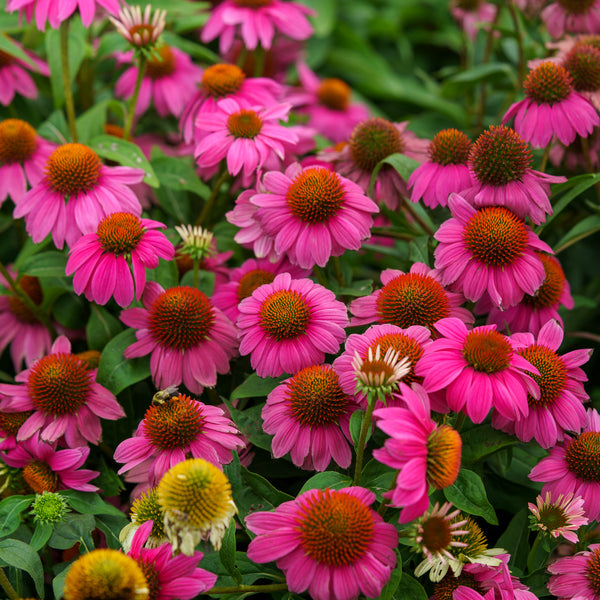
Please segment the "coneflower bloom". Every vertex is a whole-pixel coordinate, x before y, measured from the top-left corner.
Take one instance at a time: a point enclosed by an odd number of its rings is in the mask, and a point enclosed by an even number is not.
[[[55,145],[38,136],[34,128],[26,122],[19,119],[7,119],[0,122],[0,206],[10,196],[16,204],[27,192],[27,184],[34,186],[42,179],[44,166]]]
[[[140,5],[132,6],[123,6],[119,11],[118,19],[109,15],[109,19],[113,24],[119,33],[134,47],[149,50],[154,46],[164,29],[166,24],[166,10],[157,9],[152,15],[152,5],[148,4],[145,8],[143,14]]]
[[[564,55],[560,62],[571,76],[574,90],[590,100],[596,109],[600,109],[600,48],[596,40],[591,36],[581,36]]]
[[[529,475],[530,480],[544,482],[542,494],[549,492],[555,497],[561,494],[572,493],[583,498],[585,515],[590,521],[597,520],[600,516],[600,464],[598,460],[598,448],[600,444],[600,416],[594,409],[588,409],[588,423],[580,434],[573,437],[565,435],[565,441],[551,448],[549,456],[544,458],[534,467]]]
[[[235,176],[242,172],[245,182],[252,182],[257,169],[261,169],[265,162],[273,155],[283,159],[286,151],[286,144],[295,144],[298,138],[293,132],[279,124],[279,120],[287,120],[291,104],[280,104],[265,108],[257,106],[250,107],[231,98],[226,98],[217,102],[217,110],[210,113],[202,113],[197,116],[195,122],[196,131],[201,137],[196,146],[194,154],[199,167],[209,167],[217,165],[221,160],[226,159],[227,168],[230,174]]]
[[[0,393],[4,396],[0,401],[0,410],[10,412],[35,411],[20,428],[17,437],[18,441],[27,440],[39,432],[41,442],[52,443],[64,437],[67,447],[87,446],[88,442],[96,444],[100,441],[102,432],[100,418],[114,420],[125,416],[123,409],[111,392],[96,382],[96,369],[92,369],[84,360],[71,353],[71,344],[65,336],[59,336],[52,345],[51,353],[35,362],[30,368],[20,373],[15,377],[16,385],[8,384],[0,384]]]
[[[561,38],[566,33],[588,33],[593,34],[600,33],[600,0],[585,0],[582,2],[570,2],[563,0],[557,0],[544,8],[541,12],[541,17],[550,35],[556,39]]]
[[[454,484],[460,470],[462,449],[462,441],[458,432],[448,425],[438,425],[431,419],[429,398],[423,387],[415,383],[411,387],[400,382],[399,393],[405,403],[405,407],[389,407],[376,409],[373,414],[377,419],[377,426],[390,437],[384,442],[384,447],[373,451],[373,455],[376,460],[399,471],[393,489],[383,495],[389,499],[392,506],[401,507],[399,523],[407,523],[423,515],[429,507],[429,486],[440,490]]]
[[[140,526],[149,521],[153,523],[151,530],[144,544],[145,548],[156,548],[168,541],[165,533],[163,520],[164,516],[163,511],[158,501],[157,489],[154,487],[142,492],[139,497],[132,501],[129,515],[131,520],[119,533],[119,540],[123,549],[126,553],[130,550],[133,537]]]
[[[370,506],[375,500],[375,495],[363,487],[349,487],[338,490],[314,489],[303,493],[294,500],[282,503],[272,512],[253,512],[245,518],[248,529],[257,534],[248,546],[248,558],[256,563],[275,562],[284,573],[289,590],[295,593],[307,591],[314,600],[355,600],[362,594],[370,598],[378,598],[396,564],[395,550],[399,536],[393,525],[386,523]]]
[[[74,274],[72,287],[77,295],[85,294],[88,300],[104,306],[112,296],[120,307],[128,307],[134,299],[140,300],[146,283],[146,270],[158,267],[159,259],[172,260],[174,256],[174,247],[165,235],[156,230],[167,226],[162,223],[148,219],[142,219],[133,214],[120,212],[105,216],[98,225],[96,232],[85,235],[74,244],[70,251],[66,267],[66,275]]]
[[[0,87],[0,103],[4,106],[9,106],[12,102],[16,93],[30,99],[36,99],[38,95],[37,86],[28,71],[32,71],[37,72],[46,77],[50,77],[50,70],[47,63],[25,48],[13,39],[6,36],[8,40],[26,53],[34,66],[25,62],[4,50],[0,50],[0,80],[2,84]]]
[[[554,538],[562,537],[574,544],[578,544],[579,538],[576,532],[580,527],[588,524],[589,520],[584,514],[583,499],[570,493],[563,495],[554,496],[547,491],[545,496],[537,495],[536,504],[528,503],[528,507],[531,513],[530,518],[532,528],[536,530],[546,532]]]
[[[562,342],[564,333],[560,325],[555,321],[548,321],[541,329],[536,339],[531,333],[516,333],[510,338],[519,346],[518,353],[536,368],[540,374],[528,373],[539,386],[540,394],[537,398],[528,393],[529,413],[516,421],[495,414],[492,420],[493,426],[516,435],[521,441],[529,441],[533,438],[544,448],[549,448],[564,439],[564,431],[579,433],[587,421],[587,415],[583,403],[590,399],[582,384],[588,379],[580,366],[588,361],[592,350],[574,350],[564,355],[556,354]]]
[[[147,548],[145,545],[152,531],[153,521],[147,521],[137,529],[133,537],[131,545],[127,555],[135,559],[148,582],[149,600],[189,600],[213,587],[217,579],[217,575],[209,572],[197,566],[203,557],[203,552],[196,551],[191,555],[178,554],[174,556],[171,544],[166,543],[154,548]]]
[[[239,304],[240,315],[236,324],[240,332],[240,355],[250,355],[251,365],[260,377],[279,376],[285,373],[293,374],[308,366],[323,363],[326,353],[335,354],[345,337],[345,328],[348,324],[346,306],[335,298],[334,293],[309,279],[292,279],[288,272],[277,275],[272,284],[263,284]]]
[[[263,183],[266,193],[258,193],[250,198],[250,202],[259,207],[255,215],[265,233],[274,240],[274,251],[279,254],[286,254],[291,262],[303,268],[311,268],[316,265],[324,267],[331,256],[340,256],[347,250],[359,250],[362,240],[369,238],[374,214],[380,211],[376,205],[357,184],[326,168],[317,166],[302,168],[299,163],[292,163],[284,172],[270,171],[263,176]]]
[[[440,320],[436,325],[439,336],[426,347],[416,370],[417,375],[424,377],[423,385],[430,392],[445,389],[447,405],[456,412],[463,410],[473,422],[479,423],[484,420],[492,406],[504,417],[515,421],[528,415],[529,410],[527,398],[529,393],[535,399],[540,398],[540,390],[529,374],[538,373],[537,369],[517,352],[519,345],[497,331],[494,325],[476,327],[469,331],[463,322],[455,318]]]
[[[515,131],[503,125],[491,127],[480,135],[471,147],[468,164],[473,178],[473,186],[462,191],[460,195],[476,207],[497,206],[504,206],[516,214],[522,219],[528,217],[536,224],[544,223],[547,214],[553,213],[549,199],[551,183],[560,183],[567,180],[563,177],[553,176],[531,169],[533,158],[531,150],[525,140]]]
[[[461,196],[452,193],[448,202],[453,217],[443,223],[433,237],[440,242],[434,252],[436,269],[440,272],[441,283],[463,294],[468,300],[477,301],[487,293],[491,301],[496,307],[503,308],[515,305],[522,300],[525,294],[533,296],[544,282],[545,274],[543,264],[535,250],[553,254],[552,249],[544,242],[512,211],[502,206],[491,206],[475,209]]]
[[[488,324],[494,323],[501,329],[505,329],[512,332],[529,332],[536,336],[544,324],[550,320],[556,320],[562,325],[563,321],[558,312],[560,305],[572,310],[574,302],[570,292],[570,287],[560,263],[556,257],[540,252],[535,252],[542,262],[545,273],[545,279],[534,295],[525,294],[522,300],[516,305],[503,310],[496,307],[484,296],[475,308],[475,312],[479,314],[488,313]]]
[[[69,18],[77,9],[80,13],[83,25],[87,28],[92,24],[96,11],[96,2],[110,14],[117,15],[120,7],[118,0],[49,0],[45,1],[39,0],[7,0],[6,10],[10,12],[18,10],[20,15],[24,15],[28,23],[35,17],[36,26],[40,31],[44,31],[47,20],[52,29],[57,29],[61,23]]]
[[[414,170],[408,180],[408,186],[410,190],[410,200],[417,203],[420,198],[427,207],[447,206],[449,193],[459,193],[473,185],[473,180],[467,164],[471,143],[468,137],[462,132],[456,129],[445,129],[435,135],[429,146],[429,159]]]
[[[31,415],[34,411],[12,412],[8,412],[0,411],[0,440],[0,451],[12,451],[19,443],[17,440],[18,431],[23,424]]]
[[[454,18],[469,38],[474,41],[480,29],[488,30],[496,15],[497,7],[493,4],[480,0],[453,0],[450,4],[450,10]]]
[[[353,396],[346,394],[341,388],[338,376],[331,366],[325,364],[306,367],[284,381],[269,394],[262,412],[263,428],[265,432],[274,436],[272,443],[272,453],[275,458],[279,458],[290,452],[290,457],[295,465],[304,469],[322,471],[326,470],[331,460],[344,469],[349,467],[352,457],[350,446],[351,438],[349,428],[350,418],[353,412],[359,408]]]
[[[514,130],[535,148],[543,148],[555,137],[565,145],[571,144],[577,135],[587,138],[600,123],[600,118],[591,101],[573,88],[573,81],[565,67],[553,61],[545,61],[531,70],[523,84],[526,98],[510,106],[503,119],[503,124],[514,118]]]
[[[548,565],[547,569],[551,574],[548,584],[548,590],[559,600],[570,600],[574,598],[581,600],[596,600],[600,593],[600,544],[591,544],[586,551],[579,552],[573,556],[568,556],[560,558]]]
[[[60,146],[51,153],[46,163],[44,177],[17,202],[13,214],[15,218],[24,217],[27,231],[31,236],[34,243],[40,243],[50,232],[57,248],[62,249],[65,241],[70,247],[84,234],[95,232],[102,218],[114,212],[129,212],[135,215],[141,215],[141,206],[130,185],[141,182],[145,175],[143,170],[124,166],[106,167],[95,152],[90,147],[77,143],[68,143]]]
[[[71,489],[87,492],[99,491],[97,487],[89,482],[98,476],[99,472],[81,468],[89,455],[90,449],[86,446],[60,450],[56,450],[56,445],[40,441],[37,435],[19,443],[13,450],[2,454],[2,460],[9,466],[22,469],[23,479],[34,493],[55,492],[60,490]]]
[[[148,60],[140,89],[135,111],[135,115],[140,115],[147,111],[151,102],[160,116],[166,116],[170,114],[176,117],[180,117],[187,103],[191,100],[202,77],[202,69],[194,64],[187,54],[175,47],[162,43],[157,49],[158,56],[153,56]],[[126,99],[133,95],[138,74],[138,65],[133,65],[124,72],[115,84],[115,96]],[[118,55],[118,60],[122,63],[130,63],[133,59],[133,51]]]
[[[183,382],[190,392],[200,394],[205,386],[215,386],[218,374],[226,374],[229,370],[229,361],[237,353],[237,333],[234,326],[203,292],[195,288],[182,286],[163,289],[157,282],[148,282],[142,296],[143,308],[134,307],[121,312],[121,320],[127,325],[136,329],[137,340],[124,351],[125,358],[141,357],[151,353],[150,366],[154,384],[161,389],[171,385],[178,385]]]
[[[440,274],[423,263],[417,262],[412,265],[408,273],[393,269],[385,269],[381,274],[382,288],[369,295],[352,300],[349,311],[352,313],[351,326],[362,325],[375,322],[389,323],[402,328],[407,328],[416,325],[431,329],[438,320],[449,317],[456,317],[468,324],[474,323],[474,316],[466,309],[461,307],[464,301],[462,294],[447,291],[440,282]]]
[[[270,50],[275,33],[282,34],[294,40],[305,40],[311,36],[313,29],[306,16],[314,14],[312,9],[298,3],[279,0],[225,0],[214,8],[208,20],[203,27],[201,36],[202,42],[207,43],[218,37],[220,53],[225,54],[231,47],[237,35],[241,36],[245,49],[254,50],[259,45],[266,50]]]
[[[180,394],[158,405],[153,405],[148,408],[133,437],[124,440],[115,449],[114,460],[119,463],[126,463],[119,469],[118,474],[126,473],[126,480],[144,484],[148,487],[156,486],[168,469],[189,457],[202,458],[219,467],[233,460],[232,450],[241,450],[244,445],[233,422],[225,416],[220,408],[202,403],[187,396]]]

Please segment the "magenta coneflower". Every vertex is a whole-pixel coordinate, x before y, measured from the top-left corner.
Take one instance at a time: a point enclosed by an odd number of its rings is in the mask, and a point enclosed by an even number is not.
[[[567,178],[548,175],[530,168],[533,160],[531,150],[523,138],[515,131],[503,125],[491,127],[480,135],[471,148],[468,163],[473,179],[473,186],[462,191],[460,195],[476,207],[495,206],[504,206],[516,214],[522,219],[528,217],[536,224],[543,223],[547,214],[552,214],[552,207],[549,200],[550,184],[564,182]]]
[[[230,97],[242,104],[262,106],[266,107],[275,105],[282,93],[282,86],[272,79],[265,77],[247,77],[240,67],[234,64],[219,63],[210,66],[204,70],[199,88],[192,99],[188,102],[181,117],[180,128],[186,143],[191,143],[196,140],[195,123],[196,117],[201,114],[217,111],[217,102],[224,98]]]
[[[515,305],[522,300],[525,294],[533,296],[544,282],[545,274],[542,262],[535,250],[553,253],[552,249],[545,243],[512,211],[502,206],[492,206],[475,209],[461,196],[452,193],[448,202],[453,217],[443,223],[433,237],[440,242],[434,252],[436,269],[440,271],[441,283],[463,294],[468,300],[477,301],[487,293],[493,305],[502,308]]]
[[[153,56],[147,62],[135,110],[136,115],[140,115],[147,111],[152,102],[158,114],[162,116],[172,115],[176,117],[180,116],[188,102],[192,99],[202,76],[202,69],[194,64],[189,56],[177,48],[163,43],[156,49],[161,58]],[[121,75],[115,85],[115,96],[128,99],[133,95],[138,74],[138,66],[132,66]],[[133,52],[118,55],[121,63],[130,63],[133,59]]]
[[[287,104],[280,104],[267,108],[242,104],[232,98],[226,98],[217,102],[217,110],[210,113],[202,113],[197,116],[195,123],[197,133],[202,136],[195,148],[195,157],[199,167],[208,167],[216,165],[226,157],[228,172],[234,176],[242,172],[245,181],[251,183],[257,170],[273,155],[283,159],[286,151],[286,144],[295,144],[297,140],[296,134],[279,124],[279,120],[287,120],[291,106]]]
[[[24,15],[27,21],[31,22],[34,16],[37,28],[44,32],[47,20],[53,29],[57,29],[61,23],[69,18],[77,9],[80,13],[83,25],[87,28],[92,24],[96,10],[96,2],[112,15],[117,15],[120,7],[118,0],[7,0],[6,10],[10,12],[18,10],[20,15]]]
[[[7,119],[0,122],[0,207],[9,195],[15,203],[21,200],[27,190],[27,183],[34,187],[43,177],[43,170],[47,160],[55,146],[38,136],[34,128],[24,121],[17,119]]]
[[[316,265],[324,267],[331,256],[340,256],[347,250],[359,250],[362,240],[369,238],[373,214],[379,212],[377,205],[369,198],[357,184],[323,167],[301,167],[299,163],[293,163],[283,172],[270,171],[263,176],[263,184],[267,193],[258,193],[249,200],[259,208],[254,215],[267,235],[273,238],[275,253],[286,254],[291,262],[303,268],[311,268]]]
[[[503,124],[514,118],[514,130],[535,148],[544,148],[555,136],[565,145],[571,144],[577,135],[587,138],[600,123],[600,118],[591,101],[578,92],[574,90],[572,79],[565,67],[553,61],[545,61],[531,70],[523,84],[526,98],[510,106],[503,119]]]
[[[411,192],[410,201],[417,202],[422,198],[424,204],[431,209],[437,206],[447,206],[449,193],[459,193],[473,185],[473,180],[467,164],[471,143],[468,137],[462,132],[456,129],[446,129],[437,133],[429,145],[429,159],[414,170],[408,180],[408,186]]]
[[[270,49],[276,32],[295,40],[304,40],[311,36],[313,29],[306,17],[315,13],[309,8],[299,3],[277,0],[225,0],[214,8],[209,19],[205,24],[202,30],[201,38],[203,42],[207,43],[218,37],[220,53],[225,54],[233,44],[236,34],[240,36],[246,49],[253,50],[260,44],[266,50]]]
[[[541,16],[551,36],[556,39],[560,38],[566,33],[589,33],[591,34],[600,33],[600,0],[585,0],[582,2],[571,2],[563,0],[557,0],[544,8],[541,12]]]
[[[77,295],[84,293],[87,299],[101,305],[105,305],[112,296],[120,307],[128,307],[135,298],[140,301],[146,281],[145,269],[157,268],[160,258],[171,261],[174,256],[174,248],[165,235],[155,230],[167,227],[159,222],[148,219],[141,219],[133,214],[120,212],[108,215],[99,224],[96,232],[85,235],[74,244],[70,251],[66,267],[66,275],[74,274],[73,287]]]
[[[453,0],[450,4],[450,10],[454,18],[469,38],[474,41],[480,29],[488,30],[496,17],[497,7],[493,4],[480,0]]]
[[[60,146],[50,154],[45,166],[45,176],[17,202],[13,213],[15,218],[25,217],[26,228],[34,243],[40,243],[50,232],[57,248],[62,249],[65,241],[70,247],[84,234],[95,232],[101,219],[110,213],[123,211],[141,215],[141,204],[129,186],[141,182],[144,177],[144,170],[124,166],[108,167],[103,165],[98,155],[90,147],[77,143],[68,143]]]
[[[582,36],[572,43],[571,48],[565,52],[562,58],[561,63],[571,76],[574,90],[590,100],[596,110],[600,109],[600,47],[597,40],[592,36]]]
[[[557,351],[562,342],[564,333],[560,325],[554,320],[547,322],[541,329],[536,340],[532,333],[515,333],[511,338],[518,348],[518,354],[524,358],[538,370],[539,374],[528,373],[539,386],[540,395],[536,398],[528,394],[529,413],[515,422],[495,414],[491,421],[494,427],[513,433],[522,441],[529,441],[533,438],[544,448],[549,448],[564,439],[564,431],[579,433],[587,421],[587,415],[583,405],[589,398],[582,383],[588,379],[580,366],[589,360],[591,350],[575,350],[563,355],[558,355]]]
[[[207,591],[216,583],[217,575],[203,569],[197,566],[203,557],[203,552],[195,551],[190,555],[181,554],[173,555],[173,549],[170,543],[165,543],[155,548],[147,548],[145,545],[152,531],[153,521],[149,520],[142,524],[136,531],[133,537],[128,555],[136,560],[146,580],[148,587],[148,598],[152,600],[189,600]]]
[[[200,394],[205,386],[215,386],[218,374],[226,374],[229,370],[229,361],[237,352],[237,333],[234,326],[202,291],[184,285],[164,290],[157,282],[148,282],[142,296],[143,308],[131,308],[121,312],[121,320],[127,325],[136,329],[137,340],[124,351],[125,358],[133,358],[151,354],[150,365],[153,381],[158,389],[183,383],[191,393]]]
[[[215,290],[212,296],[213,304],[218,308],[235,324],[239,315],[238,305],[244,299],[251,296],[252,292],[263,284],[272,283],[277,275],[284,272],[290,273],[293,278],[304,278],[310,276],[310,270],[301,268],[290,263],[287,258],[283,257],[274,262],[265,258],[256,259],[252,258],[247,260],[239,267],[232,270],[230,276],[230,281],[219,285],[215,284]]]
[[[0,50],[0,104],[7,106],[11,104],[16,94],[32,99],[36,99],[38,95],[37,87],[28,70],[33,70],[47,77],[51,76],[47,63],[43,61],[16,41],[6,36],[9,41],[24,51],[34,65],[34,67],[9,53],[4,50]]]
[[[248,547],[248,559],[258,563],[276,561],[277,566],[284,572],[289,590],[295,593],[307,591],[316,600],[355,600],[362,594],[370,598],[379,597],[396,563],[395,549],[398,543],[398,534],[394,526],[385,522],[370,506],[375,500],[375,495],[369,490],[359,487],[350,487],[337,490],[310,489],[293,500],[281,504],[272,512],[254,512],[245,518],[248,529],[257,534]]]
[[[408,273],[393,269],[386,269],[380,274],[383,287],[370,295],[353,300],[350,305],[352,315],[351,326],[367,324],[376,321],[380,323],[388,323],[404,328],[419,325],[431,329],[440,318],[456,317],[468,324],[474,323],[474,318],[470,311],[460,306],[464,301],[462,294],[446,291],[440,281],[440,274],[423,263],[416,262],[412,265]]]
[[[563,322],[558,312],[559,306],[562,305],[569,309],[573,309],[574,301],[570,292],[570,287],[560,263],[556,257],[540,252],[535,252],[542,262],[545,273],[545,279],[534,295],[525,294],[521,302],[514,306],[502,310],[496,307],[485,297],[477,304],[475,312],[480,314],[489,312],[488,317],[488,324],[495,323],[499,328],[514,332],[529,332],[536,336],[544,324],[550,320],[557,320],[562,326]]]
[[[144,483],[148,487],[156,487],[162,477],[171,467],[187,458],[201,458],[221,468],[233,459],[232,450],[241,450],[244,445],[233,422],[225,416],[220,408],[204,404],[185,395],[180,394],[158,405],[153,405],[148,408],[133,437],[124,440],[115,448],[114,461],[125,464],[119,469],[118,474],[126,473],[125,480]]]
[[[516,420],[528,414],[527,394],[539,399],[541,391],[528,373],[537,373],[537,369],[517,352],[518,345],[509,338],[497,332],[494,325],[476,327],[469,331],[463,322],[455,318],[440,320],[435,326],[440,336],[426,347],[416,370],[417,375],[424,377],[423,385],[430,392],[445,389],[447,405],[456,412],[463,410],[475,424],[482,422],[492,406],[506,418]]]
[[[18,374],[15,378],[17,385],[7,384],[0,384],[0,393],[5,396],[0,402],[0,409],[7,412],[35,411],[19,429],[17,441],[27,440],[39,432],[41,441],[52,443],[64,437],[67,447],[85,446],[89,442],[96,445],[101,439],[102,430],[99,418],[115,420],[125,416],[123,409],[111,392],[96,382],[96,369],[90,368],[86,362],[71,352],[71,344],[65,336],[59,336],[52,345],[51,353],[35,362],[30,368]]]
[[[429,398],[423,387],[415,383],[411,387],[400,382],[399,392],[407,407],[389,407],[376,409],[373,414],[377,419],[377,426],[390,436],[384,443],[384,447],[373,451],[373,455],[376,460],[399,471],[394,488],[383,495],[391,500],[391,505],[402,508],[399,518],[399,523],[407,523],[423,515],[429,507],[429,486],[440,490],[454,484],[460,470],[462,450],[462,441],[458,432],[448,425],[438,425],[431,419]]]
[[[20,442],[14,449],[2,455],[1,460],[10,466],[23,469],[22,474],[26,483],[34,493],[55,492],[60,490],[71,489],[86,492],[93,492],[98,491],[97,487],[88,482],[98,476],[100,472],[80,468],[85,462],[91,450],[86,446],[60,450],[56,450],[56,444],[52,444],[41,441],[36,435]]]
[[[279,458],[290,452],[290,457],[295,465],[304,469],[322,471],[326,470],[331,460],[344,469],[349,467],[352,457],[350,446],[351,438],[349,428],[350,418],[353,412],[359,408],[354,398],[342,390],[337,374],[330,365],[323,364],[306,367],[284,381],[268,395],[262,414],[264,431],[274,436],[272,443],[272,453],[275,458]]]
[[[277,377],[285,373],[293,374],[308,366],[323,363],[326,353],[335,354],[345,337],[344,329],[348,324],[347,312],[344,304],[335,299],[335,294],[326,288],[308,279],[293,280],[289,272],[277,275],[272,283],[262,285],[238,305],[240,315],[237,322],[240,333],[240,355],[250,355],[251,365],[260,377]]]
[[[581,526],[588,524],[589,520],[584,514],[583,499],[570,493],[553,497],[550,493],[546,492],[545,496],[537,495],[536,504],[528,503],[528,507],[531,513],[530,520],[539,531],[543,531],[555,538],[562,537],[574,544],[578,544],[579,538],[576,532]]]
[[[584,501],[585,514],[591,521],[600,518],[600,463],[598,459],[598,448],[600,444],[600,416],[596,410],[588,409],[588,423],[584,428],[583,432],[573,437],[565,435],[565,441],[551,448],[549,456],[545,457],[534,467],[529,475],[530,480],[544,482],[542,494],[549,492],[555,496],[572,492],[574,496],[581,496]]]
[[[588,549],[571,556],[563,557],[548,565],[547,569],[551,574],[548,584],[548,590],[559,600],[570,600],[574,598],[578,600],[597,600],[600,594],[600,544],[591,544]]]

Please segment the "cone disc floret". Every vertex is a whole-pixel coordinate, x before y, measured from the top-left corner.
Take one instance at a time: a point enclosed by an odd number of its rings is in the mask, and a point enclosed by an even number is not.
[[[469,156],[470,149],[472,144],[468,137],[462,132],[456,129],[447,129],[439,132],[434,136],[429,148],[429,154],[432,161],[440,165],[465,164]]]
[[[301,220],[311,224],[328,222],[338,211],[344,202],[345,192],[338,174],[325,168],[317,167],[302,171],[294,179],[286,194],[286,201],[292,213]]]
[[[86,193],[93,189],[99,181],[102,164],[98,155],[90,147],[77,143],[67,143],[54,150],[47,160],[45,171],[47,182],[54,192],[67,196],[75,196],[80,193]]]
[[[593,431],[587,431],[573,438],[571,442],[566,449],[566,462],[569,470],[579,479],[585,482],[589,482],[600,483],[600,433]]]
[[[526,373],[538,384],[540,391],[540,396],[538,400],[528,393],[528,402],[530,406],[545,407],[552,405],[565,388],[568,378],[567,369],[562,359],[551,349],[543,345],[538,344],[534,344],[517,352],[530,363],[539,371],[539,376],[531,372]]]
[[[98,225],[97,234],[103,249],[107,252],[113,253],[117,255],[127,255],[138,246],[144,234],[144,228],[140,219],[136,216],[130,213],[119,212],[111,214],[105,217]]]
[[[19,280],[19,285],[22,291],[31,299],[34,304],[39,306],[43,300],[43,292],[38,278],[24,274]],[[37,317],[33,312],[18,296],[9,296],[8,299],[10,310],[16,316],[18,320],[24,323],[40,323]]]
[[[545,61],[530,71],[523,84],[524,89],[527,96],[539,104],[553,104],[565,100],[571,92],[573,88],[573,81],[566,68],[559,64],[551,61]]]
[[[261,326],[266,333],[278,341],[295,338],[304,333],[310,320],[310,308],[301,293],[293,290],[280,290],[272,293],[263,303],[260,310],[260,316]]]
[[[512,348],[506,338],[501,334],[494,330],[477,330],[468,333],[463,346],[462,352],[463,356],[467,362],[475,371],[490,374],[505,370],[509,367],[512,354]]]
[[[0,165],[16,163],[21,163],[30,158],[37,148],[37,135],[35,129],[26,122],[19,119],[7,119],[0,122]]]
[[[238,91],[245,79],[245,74],[237,65],[224,63],[219,63],[208,67],[204,72],[202,78],[202,86],[207,93],[212,96],[217,98],[232,94]]]
[[[404,145],[401,133],[397,129],[392,122],[379,117],[375,117],[366,120],[356,126],[351,135],[349,142],[351,155],[355,163],[363,170],[370,171],[383,159],[392,154],[402,152]]]
[[[343,81],[337,78],[328,78],[321,81],[317,91],[317,98],[319,103],[332,110],[342,111],[346,110],[350,102],[351,90],[349,86]]]
[[[459,433],[451,427],[447,425],[439,425],[429,436],[427,443],[427,478],[430,484],[437,489],[442,489],[453,484],[457,478],[461,463],[462,441]]]
[[[563,61],[563,65],[570,75],[573,81],[574,90],[593,92],[600,88],[600,49],[590,44],[581,43],[577,43],[569,52]]]
[[[236,138],[254,139],[261,132],[263,125],[263,121],[256,111],[248,109],[243,109],[238,112],[230,114],[227,120],[227,127],[230,133]]]

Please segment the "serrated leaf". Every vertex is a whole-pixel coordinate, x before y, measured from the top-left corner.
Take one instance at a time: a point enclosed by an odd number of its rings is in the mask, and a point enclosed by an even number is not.
[[[4,539],[0,541],[0,560],[5,564],[24,571],[30,575],[33,580],[37,594],[43,599],[45,591],[44,589],[43,568],[41,560],[38,554],[30,545],[15,539]]]
[[[492,525],[497,525],[498,521],[494,509],[488,501],[484,485],[480,477],[475,473],[466,469],[461,469],[455,483],[443,489],[444,494],[447,500],[452,503],[461,510],[469,514],[481,516]]]
[[[343,474],[331,471],[327,471],[320,473],[318,473],[305,482],[298,494],[299,495],[311,489],[324,489],[328,488],[333,489],[341,489],[352,485],[352,478]]]

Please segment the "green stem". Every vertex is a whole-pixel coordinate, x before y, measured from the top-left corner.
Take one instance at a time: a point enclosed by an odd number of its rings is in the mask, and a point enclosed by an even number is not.
[[[9,600],[18,600],[19,596],[15,590],[6,576],[4,571],[0,566],[0,585],[4,590]]]
[[[73,94],[70,75],[69,60],[69,50],[68,46],[69,36],[69,28],[70,20],[66,19],[60,25],[60,47],[61,55],[62,75],[65,98],[65,102],[66,110],[72,141],[77,142],[78,138]]]
[[[536,554],[541,540],[542,534],[538,533],[535,539],[532,547],[528,555],[527,561],[527,565],[528,573],[532,573],[534,570],[534,564]]]
[[[51,336],[54,338],[56,337],[56,332],[50,318],[40,308],[21,287],[8,271],[2,262],[0,262],[0,273],[6,280],[10,288],[18,298],[36,317],[48,330]]]
[[[289,588],[286,583],[279,583],[277,584],[253,585],[225,586],[226,587],[216,587],[212,588],[205,593],[209,595],[226,594],[231,594],[243,592],[263,592],[267,593],[270,592],[285,591]]]
[[[433,237],[434,232],[424,221],[414,208],[411,201],[404,201],[403,206],[406,210],[414,219],[419,225],[424,232]]]
[[[217,197],[222,186],[230,177],[229,173],[224,163],[221,168],[221,172],[214,185],[208,198],[205,203],[202,211],[195,224],[200,226],[203,225],[209,216],[215,203]]]
[[[264,72],[265,58],[265,51],[263,47],[259,44],[254,52],[255,64],[254,72],[253,77],[262,77]]]
[[[516,88],[518,93],[521,90],[525,75],[525,68],[526,64],[523,43],[523,38],[517,13],[515,9],[514,2],[513,0],[508,0],[507,5],[513,25],[518,47],[518,79]]]
[[[358,442],[356,449],[356,460],[354,477],[353,482],[354,486],[358,485],[363,465],[364,453],[368,431],[371,425],[372,415],[376,402],[378,396],[374,393],[369,393],[368,400],[368,406],[364,416]]]
[[[551,143],[552,142],[549,142],[546,147],[543,155],[539,169],[539,171],[544,172],[545,169],[548,161]]]
[[[193,286],[194,288],[198,288],[199,271],[199,261],[196,257],[193,260]]]
[[[324,271],[322,268],[315,265],[313,269],[313,273],[316,277],[318,281],[319,284],[325,287],[329,286],[328,285],[328,281]]]
[[[454,429],[458,432],[459,432],[463,425],[465,420],[465,413],[461,412],[457,414],[457,416],[456,420],[454,424]]]
[[[123,134],[123,139],[127,140],[131,139],[133,132],[133,123],[135,115],[135,111],[143,79],[146,69],[147,59],[142,53],[138,59],[138,71],[134,91],[129,104],[126,121]]]
[[[378,227],[372,227],[371,230],[371,235],[374,236],[387,237],[407,241],[411,241],[414,237],[413,235],[399,232],[384,228]]]
[[[588,139],[581,136],[581,145],[586,166],[588,173],[593,174],[594,172],[593,166],[591,158],[591,154]],[[600,204],[600,184],[596,183],[594,186],[599,204]]]
[[[390,498],[384,497],[381,502],[379,506],[377,511],[380,516],[384,515],[391,500]],[[400,471],[397,471],[389,488],[388,491],[392,491],[396,486],[397,479]]]
[[[341,264],[338,256],[333,257],[333,262],[334,272],[338,282],[341,288],[346,288],[346,282],[342,272]]]

